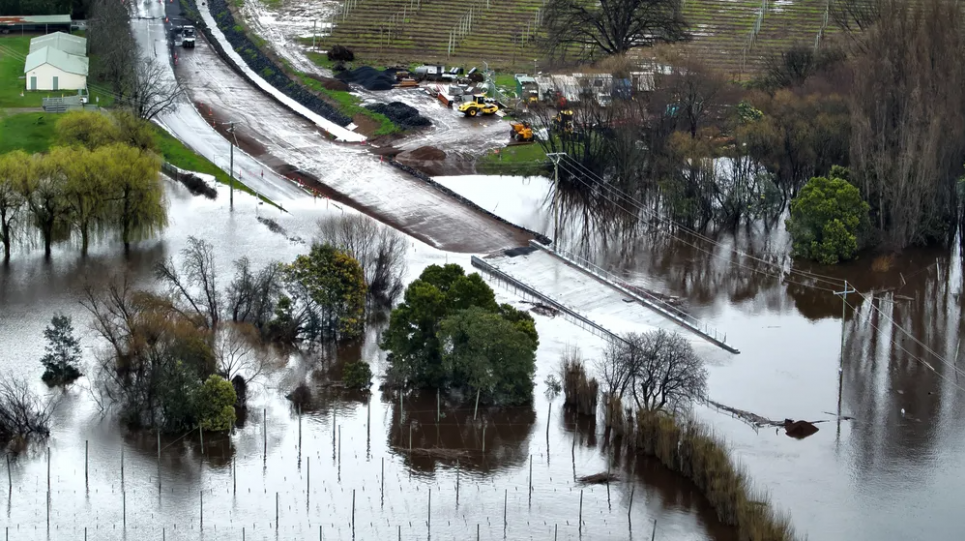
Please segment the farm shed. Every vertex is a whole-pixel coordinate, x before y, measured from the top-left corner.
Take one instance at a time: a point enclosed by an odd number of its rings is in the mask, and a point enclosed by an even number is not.
[[[84,56],[73,55],[53,47],[43,47],[27,55],[24,71],[26,82],[26,90],[39,90],[48,91],[85,89],[87,85],[87,79],[89,63],[88,58]]]

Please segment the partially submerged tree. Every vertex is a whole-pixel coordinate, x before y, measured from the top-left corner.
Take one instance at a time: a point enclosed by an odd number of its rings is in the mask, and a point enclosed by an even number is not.
[[[405,258],[409,245],[407,239],[395,230],[383,225],[368,217],[360,214],[342,215],[321,218],[318,223],[319,240],[346,252],[360,263],[363,269],[369,298],[380,305],[390,305],[403,291],[402,276],[407,268]]]
[[[642,334],[630,333],[621,336],[622,340],[611,342],[605,351],[601,364],[607,393],[616,394],[619,400],[633,398],[637,409],[652,410],[686,408],[690,401],[702,398],[706,390],[707,373],[702,361],[693,350],[689,342],[680,334],[659,329]]]
[[[351,339],[360,336],[364,328],[365,295],[366,289],[363,270],[358,261],[348,254],[328,244],[314,244],[307,255],[298,256],[295,261],[284,269],[286,289],[291,296],[286,303],[284,297],[277,307],[283,310],[279,316],[282,320],[296,325],[293,330],[298,331],[289,338],[315,340],[326,338]]]
[[[507,403],[527,402],[532,398],[533,361],[538,340],[532,317],[508,305],[497,305],[494,293],[478,274],[467,275],[459,265],[450,264],[445,266],[431,265],[406,288],[403,302],[392,312],[389,327],[383,334],[381,346],[391,353],[389,379],[401,385],[419,388],[454,389],[478,393],[488,401]]]
[[[75,337],[71,318],[62,314],[58,314],[52,317],[51,324],[42,332],[47,342],[45,349],[45,355],[40,359],[45,369],[41,379],[49,385],[61,385],[70,383],[82,375],[79,369],[81,355],[79,340]]]
[[[209,375],[195,396],[189,398],[195,402],[198,413],[198,425],[205,431],[229,431],[233,426],[236,419],[236,413],[234,407],[237,399],[235,390],[232,383],[216,375]]]
[[[176,309],[181,313],[213,330],[217,329],[220,318],[221,307],[220,302],[221,294],[217,286],[217,276],[214,259],[213,246],[204,240],[189,235],[188,246],[181,251],[183,260],[179,268],[172,260],[157,264],[154,275],[167,286]]]
[[[680,0],[602,0],[595,2],[584,0],[549,0],[545,7],[544,23],[547,30],[550,51],[563,58],[573,48],[584,58],[600,53],[608,55],[625,53],[635,47],[646,46],[661,42],[673,42],[684,38],[686,26],[682,13],[682,6]]]
[[[14,238],[23,227],[26,216],[25,210],[26,200],[24,193],[27,184],[33,176],[34,160],[27,154],[20,150],[0,155],[0,242],[3,246],[3,259],[5,263],[9,261]]]
[[[276,263],[270,263],[256,272],[251,267],[250,261],[245,256],[234,262],[235,274],[226,292],[225,301],[226,317],[230,316],[233,322],[251,324],[264,336],[268,334],[268,325],[275,313],[275,306],[281,294],[283,286],[283,265]]]
[[[15,438],[25,441],[35,437],[47,437],[50,432],[49,427],[55,404],[53,401],[45,401],[32,391],[29,384],[24,380],[0,377],[0,443],[5,443]]]
[[[372,385],[372,370],[367,362],[360,360],[346,363],[343,369],[343,381],[347,388],[355,390],[366,390]]]
[[[839,261],[852,259],[866,239],[869,228],[869,205],[861,197],[859,190],[846,179],[847,175],[843,169],[837,168],[832,171],[833,178],[816,177],[811,179],[791,203],[790,214],[785,226],[793,239],[794,255],[814,260],[827,265],[835,264]]]

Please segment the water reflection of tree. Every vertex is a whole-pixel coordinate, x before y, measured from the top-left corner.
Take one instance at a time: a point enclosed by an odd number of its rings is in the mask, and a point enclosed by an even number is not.
[[[416,471],[431,472],[441,465],[452,467],[458,461],[461,468],[488,474],[493,474],[523,465],[529,460],[529,440],[536,421],[536,414],[531,405],[500,408],[479,408],[477,420],[473,422],[473,404],[469,401],[454,405],[443,398],[441,407],[442,419],[436,423],[436,397],[434,393],[410,394],[404,398],[404,411],[401,416],[398,394],[387,392],[382,395],[383,402],[391,405],[391,424],[387,435],[390,448],[404,456],[408,466]],[[431,452],[408,456],[410,425],[413,449],[442,450],[437,454]],[[482,448],[485,440],[485,454]]]
[[[920,458],[934,454],[934,447],[949,436],[945,431],[952,429],[960,433],[965,427],[956,421],[965,415],[962,398],[965,393],[959,386],[965,387],[965,372],[957,373],[954,364],[959,355],[959,344],[962,333],[961,262],[956,258],[936,258],[926,273],[922,272],[895,290],[877,294],[851,317],[847,331],[843,392],[843,413],[856,417],[852,440],[859,469],[869,480],[883,468],[892,469],[896,462],[910,466],[928,467]],[[898,326],[906,330],[914,339],[902,332]]]

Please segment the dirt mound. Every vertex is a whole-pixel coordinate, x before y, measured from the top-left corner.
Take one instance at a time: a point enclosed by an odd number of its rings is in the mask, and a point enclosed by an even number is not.
[[[384,115],[389,118],[392,122],[404,129],[411,129],[431,126],[431,121],[427,118],[420,115],[418,110],[410,106],[400,102],[392,102],[390,103],[382,103],[367,105],[366,108],[373,111]]]
[[[447,156],[445,152],[437,148],[430,146],[423,146],[425,147],[420,147],[410,152],[409,155],[412,159],[421,160],[443,160]]]
[[[395,159],[400,163],[416,169],[430,176],[468,174],[472,168],[472,159],[458,153],[447,153],[434,147],[425,146],[398,154]]]
[[[354,70],[341,72],[335,77],[344,82],[356,84],[361,86],[368,90],[375,91],[391,90],[396,83],[396,78],[393,72],[382,71],[365,65]]]

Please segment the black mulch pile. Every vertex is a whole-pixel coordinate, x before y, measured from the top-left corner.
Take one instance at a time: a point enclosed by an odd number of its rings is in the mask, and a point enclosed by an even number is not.
[[[391,90],[396,83],[396,77],[393,71],[381,71],[375,68],[367,66],[363,66],[354,70],[341,72],[336,75],[336,78],[346,83],[356,84],[370,91],[378,91]]]
[[[364,106],[368,109],[386,116],[394,123],[404,129],[410,129],[431,126],[431,121],[427,118],[420,115],[417,109],[400,102],[392,102],[387,104],[383,103],[374,104]]]

